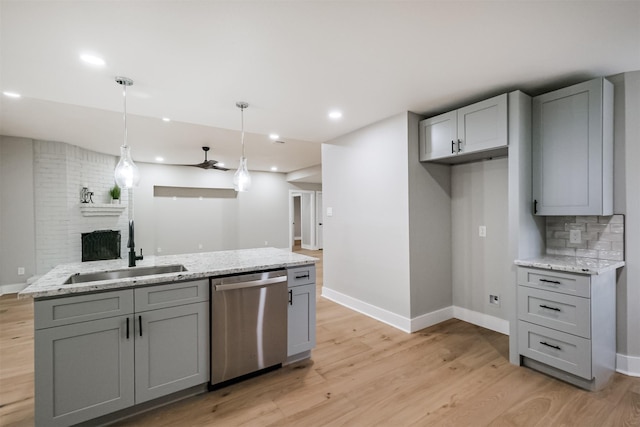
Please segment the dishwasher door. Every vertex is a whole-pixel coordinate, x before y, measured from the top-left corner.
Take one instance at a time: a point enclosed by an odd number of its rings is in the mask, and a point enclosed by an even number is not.
[[[211,386],[267,368],[281,364],[287,359],[287,327],[288,299],[287,270],[279,270],[211,279]]]

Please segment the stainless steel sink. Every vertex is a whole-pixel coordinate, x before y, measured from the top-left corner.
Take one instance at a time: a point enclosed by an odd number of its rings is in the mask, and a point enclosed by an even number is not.
[[[65,284],[71,284],[91,282],[95,281],[112,280],[118,279],[153,275],[170,273],[187,271],[183,265],[168,265],[164,266],[156,266],[132,268],[100,272],[82,274],[78,273],[71,276],[63,283]]]

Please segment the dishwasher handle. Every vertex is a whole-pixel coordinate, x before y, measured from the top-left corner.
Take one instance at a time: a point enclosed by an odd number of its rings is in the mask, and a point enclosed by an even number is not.
[[[226,284],[218,284],[214,286],[215,291],[221,291],[234,290],[248,288],[259,287],[272,284],[286,282],[287,280],[287,275],[277,277],[259,280]]]

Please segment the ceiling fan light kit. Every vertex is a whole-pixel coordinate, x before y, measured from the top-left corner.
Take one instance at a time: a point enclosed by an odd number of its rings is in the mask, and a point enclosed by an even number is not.
[[[244,109],[248,108],[248,103],[240,101],[235,104],[241,111],[241,137],[242,153],[237,171],[235,172],[233,180],[234,189],[239,192],[244,192],[249,190],[251,185],[251,178],[247,166],[247,160],[245,156],[244,139]]]

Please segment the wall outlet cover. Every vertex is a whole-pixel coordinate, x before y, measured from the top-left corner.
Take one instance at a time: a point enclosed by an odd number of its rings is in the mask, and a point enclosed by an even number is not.
[[[486,237],[486,226],[482,225],[480,226],[479,227],[479,236],[482,237]]]
[[[574,244],[578,244],[582,242],[581,235],[581,230],[570,230],[569,235],[570,239],[569,240],[570,243]]]

